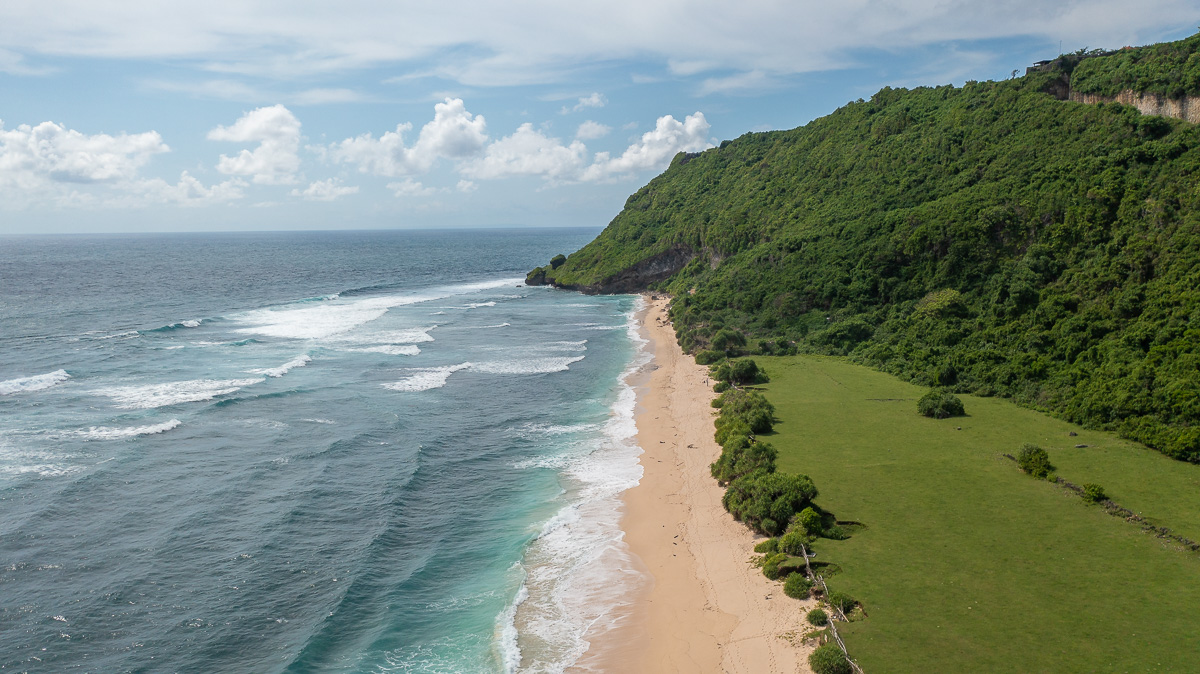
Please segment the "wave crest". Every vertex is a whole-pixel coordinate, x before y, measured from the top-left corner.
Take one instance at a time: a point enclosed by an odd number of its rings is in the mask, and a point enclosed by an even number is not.
[[[0,395],[7,395],[31,392],[47,389],[57,385],[72,377],[65,370],[61,369],[48,373],[18,378],[0,382]]]

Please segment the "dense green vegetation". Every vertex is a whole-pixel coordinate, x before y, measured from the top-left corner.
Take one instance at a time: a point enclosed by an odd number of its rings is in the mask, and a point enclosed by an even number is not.
[[[1130,90],[1140,94],[1156,94],[1170,98],[1200,95],[1200,33],[1184,40],[1121,50],[1103,58],[1093,58],[1081,60],[1071,75],[1071,87],[1073,91],[1113,97],[1122,91]]]
[[[1176,461],[1105,432],[1085,429],[997,398],[964,397],[971,416],[948,420],[927,419],[913,410],[924,389],[840,358],[800,356],[757,358],[773,375],[763,391],[774,407],[773,432],[766,436],[777,450],[777,472],[803,472],[821,487],[821,507],[866,524],[851,537],[817,537],[809,543],[820,561],[836,562],[838,573],[824,572],[834,593],[826,600],[853,608],[856,598],[867,608],[870,617],[837,626],[866,672],[996,671],[1113,672],[1190,671],[1200,659],[1200,642],[1195,639],[1194,607],[1200,604],[1200,556],[1093,506],[1057,484],[1027,477],[1007,457],[1027,443],[1042,451],[1061,477],[1086,485],[1104,484],[1104,495],[1162,525],[1196,539],[1200,529],[1200,467]],[[791,523],[816,527],[821,520],[800,514]],[[770,552],[782,555],[782,537]]]
[[[616,279],[676,260],[682,267],[653,284],[676,295],[671,312],[681,344],[691,352],[711,348],[710,363],[729,349],[765,354],[797,351],[845,356],[925,386],[943,386],[959,394],[1000,395],[1093,428],[1112,429],[1185,461],[1200,462],[1200,129],[1186,122],[1141,116],[1134,108],[1112,104],[1092,106],[1060,101],[1043,92],[1060,74],[1038,71],[1018,80],[881,92],[792,131],[748,134],[703,153],[677,156],[668,170],[629,198],[624,209],[598,238],[555,269],[543,267],[533,274],[564,286],[603,290]],[[1176,78],[1172,66],[1187,49],[1186,73],[1195,72],[1197,36],[1177,43],[1082,60],[1074,77],[1083,82],[1145,82],[1148,91]],[[729,343],[731,327],[748,337],[745,345]]]

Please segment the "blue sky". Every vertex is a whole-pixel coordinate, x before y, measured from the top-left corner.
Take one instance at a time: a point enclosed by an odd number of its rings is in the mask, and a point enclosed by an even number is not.
[[[604,225],[619,211],[628,195],[663,169],[677,151],[696,151],[750,131],[793,128],[886,86],[919,86],[1005,78],[1035,60],[1086,47],[1109,48],[1177,39],[1197,32],[1200,8],[1194,0],[1078,0],[1071,2],[928,0],[763,1],[709,2],[669,0],[442,2],[211,0],[203,3],[87,0],[7,0],[0,9],[0,233]]]

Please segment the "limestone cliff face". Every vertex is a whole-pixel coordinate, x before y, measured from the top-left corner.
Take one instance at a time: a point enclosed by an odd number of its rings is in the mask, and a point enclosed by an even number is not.
[[[1172,99],[1154,94],[1139,94],[1128,89],[1114,97],[1082,93],[1073,91],[1069,93],[1069,100],[1082,103],[1093,104],[1104,102],[1115,102],[1136,107],[1142,114],[1169,117],[1185,120],[1192,123],[1200,123],[1200,96],[1187,96],[1181,99]]]

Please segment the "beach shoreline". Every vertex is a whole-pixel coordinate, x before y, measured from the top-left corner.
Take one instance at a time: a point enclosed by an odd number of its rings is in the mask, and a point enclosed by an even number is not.
[[[783,594],[782,583],[769,580],[751,562],[756,535],[728,515],[720,502],[724,491],[711,477],[708,466],[721,452],[713,439],[712,392],[706,369],[681,351],[666,313],[667,299],[648,296],[639,317],[641,334],[652,357],[643,376],[633,381],[638,394],[636,422],[644,473],[638,485],[624,492],[621,525],[629,550],[651,578],[633,599],[633,607],[622,628],[596,637],[572,671],[685,672],[808,672],[807,655],[813,646],[801,644],[805,614],[816,602],[794,600]]]

